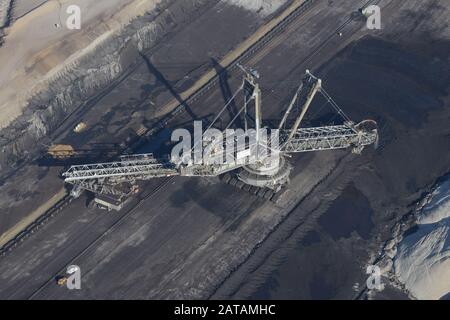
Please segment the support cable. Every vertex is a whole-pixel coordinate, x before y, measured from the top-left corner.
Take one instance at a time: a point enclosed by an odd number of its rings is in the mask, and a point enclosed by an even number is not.
[[[242,83],[241,86],[237,89],[233,95],[228,101],[217,115],[213,120],[206,130],[210,129],[215,123],[227,108],[230,103],[232,102],[239,92],[243,89],[244,85]],[[198,140],[192,147],[190,151],[192,154],[192,152],[198,144],[199,142]],[[200,142],[203,143],[203,137]]]

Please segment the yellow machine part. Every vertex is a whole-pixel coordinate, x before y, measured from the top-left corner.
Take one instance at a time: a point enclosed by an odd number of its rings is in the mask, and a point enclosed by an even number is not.
[[[79,133],[83,131],[87,128],[87,124],[83,122],[81,122],[77,124],[73,130],[75,133]]]
[[[67,281],[67,277],[60,277],[57,282],[58,285],[63,286],[65,285]]]
[[[49,147],[48,152],[53,158],[62,159],[67,158],[75,154],[75,151],[71,145],[60,144],[56,144]]]

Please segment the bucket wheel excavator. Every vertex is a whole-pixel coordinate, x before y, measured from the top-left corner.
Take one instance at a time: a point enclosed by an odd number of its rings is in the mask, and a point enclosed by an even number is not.
[[[268,199],[274,199],[276,194],[288,184],[292,166],[288,159],[289,155],[295,153],[341,149],[350,149],[354,153],[359,154],[367,146],[372,144],[377,145],[378,135],[376,122],[372,120],[364,120],[358,123],[353,122],[342,110],[322,86],[322,81],[307,70],[285,110],[279,124],[274,128],[262,127],[261,89],[258,83],[259,76],[257,72],[238,65],[244,73],[242,84],[208,126],[207,130],[212,128],[239,92],[244,96],[244,103],[239,111],[223,130],[216,129],[216,139],[201,139],[200,143],[194,141],[194,147],[188,150],[188,161],[185,154],[158,158],[150,154],[123,155],[118,161],[70,166],[63,174],[66,183],[73,185],[71,193],[76,198],[84,189],[93,192],[96,196],[95,200],[98,205],[111,209],[120,210],[125,200],[138,191],[137,181],[173,176],[188,176],[192,177],[221,176],[226,182]],[[314,99],[320,93],[342,119],[342,124],[312,127],[302,127],[305,116]],[[238,117],[243,117],[245,130],[235,130],[231,136],[229,129]],[[193,161],[191,155],[195,150],[199,146],[202,153],[202,161]],[[236,141],[245,141],[236,148]],[[217,139],[217,131],[221,137]],[[233,147],[227,148],[232,143]]]

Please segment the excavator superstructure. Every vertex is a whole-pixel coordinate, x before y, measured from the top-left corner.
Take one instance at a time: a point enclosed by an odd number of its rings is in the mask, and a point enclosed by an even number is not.
[[[276,128],[263,127],[262,118],[262,97],[257,72],[240,67],[244,73],[242,84],[208,126],[207,130],[213,127],[236,95],[242,91],[244,98],[244,105],[223,130],[215,129],[215,138],[203,139],[194,142],[194,146],[186,152],[157,159],[151,154],[124,155],[118,161],[70,166],[63,174],[66,183],[73,184],[72,195],[77,197],[84,189],[93,192],[104,206],[115,209],[121,209],[120,204],[108,206],[102,196],[108,196],[117,199],[125,199],[138,191],[136,181],[172,176],[213,176],[226,175],[228,180],[233,180],[237,184],[250,186],[257,194],[269,199],[289,183],[289,178],[292,166],[288,159],[289,154],[297,153],[351,148],[352,152],[358,154],[368,145],[377,144],[378,136],[376,121],[366,119],[356,124],[341,109],[322,86],[322,81],[307,70]],[[316,127],[301,127],[304,117],[315,97],[320,92],[342,119],[342,124]],[[244,127],[240,130],[229,131],[239,116],[243,117]],[[193,161],[197,147],[202,153],[202,161]]]

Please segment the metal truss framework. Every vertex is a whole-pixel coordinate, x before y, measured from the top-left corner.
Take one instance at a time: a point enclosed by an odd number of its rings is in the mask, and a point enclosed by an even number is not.
[[[152,154],[140,154],[125,158],[120,161],[112,162],[71,166],[68,171],[63,173],[66,182],[73,183],[94,179],[99,179],[108,178],[119,181],[122,180],[144,180],[157,177],[161,177],[177,175],[188,176],[206,176],[217,175],[240,167],[247,163],[235,164],[200,164],[189,166],[177,166],[169,160],[155,159]],[[358,148],[374,143],[377,137],[377,132],[369,132],[359,131],[347,125],[338,125],[336,126],[331,126],[307,128],[298,129],[291,139],[284,143],[289,135],[291,130],[284,130],[280,133],[281,145],[281,153],[295,153],[326,150],[341,149],[352,147]]]
[[[63,174],[65,182],[73,184],[77,191],[85,189],[98,193],[122,195],[120,191],[114,190],[114,186],[124,182],[133,184],[137,180],[147,180],[153,178],[179,175],[184,176],[215,176],[245,166],[251,161],[258,160],[258,151],[260,146],[267,147],[267,140],[262,139],[261,124],[261,92],[254,75],[242,68],[246,73],[243,84],[226,104],[209,126],[210,128],[224,111],[240,90],[247,87],[246,100],[243,110],[247,110],[247,103],[251,100],[255,101],[255,139],[253,143],[245,146],[250,152],[242,159],[237,155],[241,150],[233,151],[231,158],[233,162],[207,162],[185,164],[173,159],[155,159],[152,154],[145,154],[129,155],[121,157],[120,161],[72,166]],[[375,122],[367,119],[356,125],[350,120],[322,87],[321,80],[313,76],[308,70],[285,113],[279,125],[279,150],[280,154],[351,148],[354,153],[360,153],[365,146],[376,143],[378,136]],[[314,97],[318,92],[322,93],[327,100],[344,120],[344,125],[337,125],[305,128],[301,128],[300,124]],[[228,143],[227,132],[223,131],[223,136],[226,140],[207,146],[212,151],[206,160],[223,159],[230,155],[228,150],[223,143]],[[302,106],[301,110],[292,128],[283,130],[288,116],[296,102],[300,102]]]
[[[66,182],[72,183],[78,181],[85,181],[91,179],[111,178],[117,180],[117,181],[125,179],[146,179],[156,177],[169,176],[178,174],[178,171],[172,162],[153,158],[153,154],[140,154],[131,156],[123,157],[120,161],[104,163],[91,164],[71,166],[68,171],[63,173]]]
[[[336,126],[315,127],[298,129],[294,134],[290,140],[287,140],[290,132],[288,131],[281,133],[281,139],[286,138],[287,141],[282,148],[282,152],[293,153],[297,153],[302,152],[341,149],[350,147],[354,147],[356,151],[363,147],[374,143],[377,138],[377,132],[371,132],[359,131],[348,125],[338,125]]]

